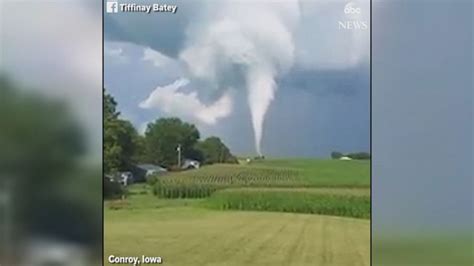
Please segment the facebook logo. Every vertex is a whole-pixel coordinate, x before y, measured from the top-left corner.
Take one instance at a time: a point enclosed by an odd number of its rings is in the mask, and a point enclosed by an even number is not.
[[[106,11],[108,13],[118,13],[118,2],[114,1],[109,1],[107,2]]]

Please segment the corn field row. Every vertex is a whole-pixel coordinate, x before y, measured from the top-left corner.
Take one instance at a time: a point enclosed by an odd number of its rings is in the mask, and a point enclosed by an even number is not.
[[[370,217],[370,197],[369,193],[359,194],[361,193],[353,194],[331,193],[331,191],[308,190],[304,191],[298,191],[294,189],[253,189],[242,188],[238,189],[227,189],[219,191],[213,194],[207,203],[209,207],[224,210],[244,210],[267,211],[319,214],[369,219]]]
[[[221,189],[232,187],[293,187],[304,186],[305,184],[299,177],[298,170],[282,168],[270,168],[248,167],[225,165],[215,165],[196,170],[172,174],[157,178],[154,188],[154,194],[164,198],[197,198],[208,197],[214,192]]]

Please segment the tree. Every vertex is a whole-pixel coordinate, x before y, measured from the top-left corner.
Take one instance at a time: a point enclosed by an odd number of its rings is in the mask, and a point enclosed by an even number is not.
[[[107,94],[105,88],[103,90],[103,105],[104,111],[103,109],[104,114],[104,118],[106,121],[109,120],[117,119],[120,114],[121,113],[117,111],[117,103],[113,97],[109,94]]]
[[[370,153],[364,152],[359,152],[355,153],[349,153],[347,156],[352,159],[359,160],[367,160],[371,158],[371,157]]]
[[[227,146],[222,142],[220,138],[216,137],[209,137],[203,141],[199,142],[196,147],[202,155],[204,164],[223,163],[238,163],[237,159],[233,156]]]
[[[135,139],[137,134],[135,129],[129,121],[118,119],[104,122],[104,169],[106,173],[119,171],[128,169],[132,163],[132,158],[135,152]]]
[[[104,111],[104,172],[109,173],[129,169],[135,150],[135,141],[138,135],[132,124],[128,121],[117,118],[120,114],[117,110],[117,104],[113,97],[104,91],[104,101],[103,105]]]
[[[339,159],[344,156],[342,153],[336,151],[332,151],[334,152],[331,152],[331,158],[334,159]]]
[[[136,134],[133,141],[134,143],[134,152],[132,157],[132,161],[137,162],[145,163],[149,163],[146,152],[146,140],[144,136],[142,135]]]
[[[148,124],[145,134],[146,151],[148,160],[152,163],[168,167],[177,165],[178,159],[177,147],[180,145],[182,158],[191,158],[195,157],[196,153],[195,145],[200,137],[200,134],[197,128],[193,125],[182,121],[178,118],[161,118],[152,123]]]

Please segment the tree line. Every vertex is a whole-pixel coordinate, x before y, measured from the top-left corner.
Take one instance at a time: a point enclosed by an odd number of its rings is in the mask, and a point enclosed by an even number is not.
[[[152,163],[170,169],[176,168],[178,164],[177,146],[181,146],[181,158],[197,160],[204,164],[223,163],[237,163],[237,158],[233,156],[228,147],[217,137],[210,137],[203,140],[200,139],[200,133],[194,124],[185,122],[178,118],[160,118],[148,124],[146,129],[144,135],[140,135],[130,122],[120,117],[120,113],[118,110],[118,105],[113,96],[107,93],[104,88],[104,101],[103,105],[104,113],[104,172],[111,173],[129,170],[134,164],[141,163]]]
[[[331,158],[334,159],[339,159],[342,157],[347,157],[356,160],[366,160],[371,159],[371,157],[370,153],[364,152],[359,152],[343,154],[343,153],[335,151],[334,150],[331,154]]]

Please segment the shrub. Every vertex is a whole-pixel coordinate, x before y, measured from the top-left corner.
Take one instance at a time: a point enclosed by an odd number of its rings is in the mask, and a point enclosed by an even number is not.
[[[110,181],[107,177],[104,177],[103,180],[103,184],[104,190],[103,188],[104,198],[106,199],[110,199],[119,198],[123,195],[125,194],[125,190],[122,187],[118,182],[114,182]]]
[[[155,185],[157,181],[158,177],[153,175],[149,176],[147,176],[145,177],[146,181],[147,184],[151,186]]]

